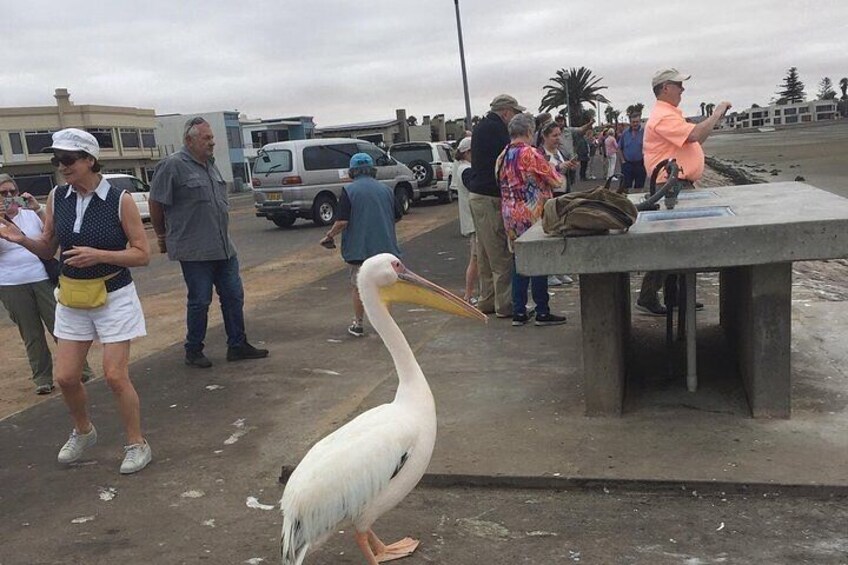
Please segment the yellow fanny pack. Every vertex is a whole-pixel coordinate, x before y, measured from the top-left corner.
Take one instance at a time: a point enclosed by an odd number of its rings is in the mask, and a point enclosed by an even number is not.
[[[58,302],[64,306],[77,309],[93,309],[105,305],[107,298],[106,282],[119,274],[120,271],[109,276],[91,279],[74,279],[61,274],[59,277],[59,284],[57,298]]]

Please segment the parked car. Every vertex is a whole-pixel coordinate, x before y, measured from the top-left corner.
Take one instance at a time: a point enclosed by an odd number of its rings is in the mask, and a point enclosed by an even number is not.
[[[421,197],[436,196],[440,202],[449,203],[455,198],[453,192],[449,190],[453,158],[451,148],[447,143],[439,142],[403,142],[391,145],[388,150],[389,155],[408,166],[417,180],[420,191]]]
[[[286,141],[267,144],[260,150],[252,168],[252,181],[256,215],[272,221],[279,227],[290,227],[299,218],[311,219],[317,225],[329,225],[335,221],[337,206],[343,186],[351,181],[348,175],[350,158],[356,153],[363,152],[373,157],[377,171],[377,180],[385,184],[395,195],[405,214],[409,211],[410,201],[420,199],[418,185],[410,170],[370,142],[346,138],[329,138]]]
[[[146,222],[150,220],[148,197],[149,197],[149,185],[144,182],[135,176],[124,174],[103,174],[103,176],[114,188],[125,190],[130,193],[139,210],[142,220]]]

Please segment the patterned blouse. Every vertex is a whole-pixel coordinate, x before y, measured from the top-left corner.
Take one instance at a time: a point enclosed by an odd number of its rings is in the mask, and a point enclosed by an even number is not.
[[[539,150],[521,141],[513,141],[500,155],[496,163],[496,171],[501,193],[501,209],[507,236],[510,241],[514,241],[537,221],[541,217],[545,201],[552,197],[552,189],[562,185],[564,179],[551,165]]]

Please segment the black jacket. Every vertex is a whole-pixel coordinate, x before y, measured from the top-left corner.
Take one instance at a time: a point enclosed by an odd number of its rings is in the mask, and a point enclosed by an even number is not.
[[[472,138],[472,148],[471,183],[467,185],[470,192],[489,196],[500,197],[500,189],[495,174],[495,163],[499,155],[510,142],[507,126],[499,116],[493,112],[489,112],[474,128]]]

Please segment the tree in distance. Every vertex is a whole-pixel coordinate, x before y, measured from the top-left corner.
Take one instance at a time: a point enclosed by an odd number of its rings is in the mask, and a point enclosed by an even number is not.
[[[644,108],[644,104],[640,102],[627,106],[626,110],[626,114],[628,117],[634,115],[641,115]]]
[[[798,74],[797,67],[789,67],[783,83],[778,87],[782,89],[777,92],[779,98],[777,103],[789,103],[802,102],[806,99],[806,94],[804,90],[804,84],[800,79]]]
[[[833,87],[833,83],[829,77],[823,77],[819,84],[818,99],[825,100],[832,100],[836,98],[836,93]]]
[[[594,76],[591,70],[585,67],[581,67],[578,69],[572,68],[568,70],[564,68],[557,71],[549,80],[552,84],[544,85],[544,94],[539,107],[539,111],[548,111],[565,106],[570,119],[568,123],[573,124],[586,123],[582,105],[585,101],[589,103],[600,102],[607,104],[610,102],[599,92],[608,87],[600,85],[602,78]]]

